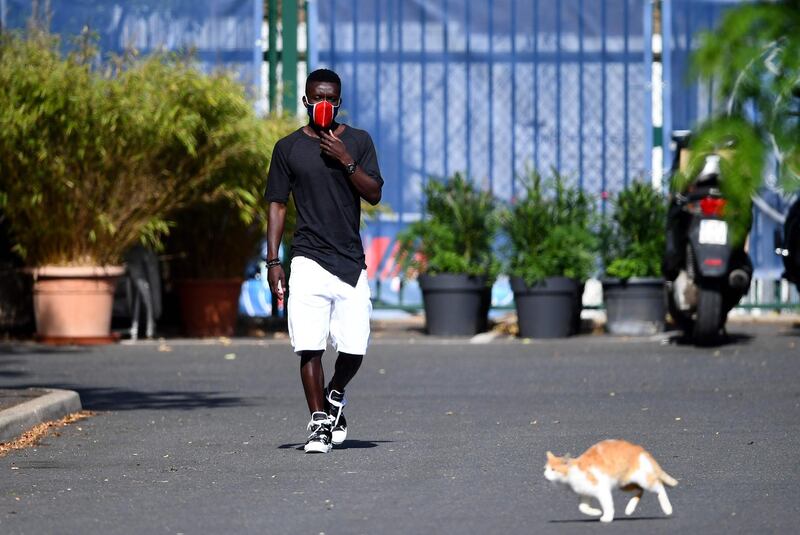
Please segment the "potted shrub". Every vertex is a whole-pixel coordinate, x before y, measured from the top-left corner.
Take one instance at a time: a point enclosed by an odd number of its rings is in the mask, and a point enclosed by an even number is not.
[[[552,180],[544,184],[540,173],[532,172],[527,178],[523,197],[515,199],[503,216],[503,228],[508,239],[508,271],[518,316],[519,336],[542,338],[564,337],[575,333],[579,325],[583,284],[595,267],[596,236],[592,229],[593,205],[589,196],[577,188],[567,186],[562,176],[554,171]]]
[[[230,183],[230,176],[264,175],[269,155],[262,131],[242,88],[228,75],[207,76],[192,67],[188,59],[159,55],[143,59],[116,59],[103,68],[97,67],[97,54],[87,39],[74,52],[62,57],[58,39],[33,27],[27,34],[5,33],[0,36],[0,185],[0,209],[7,220],[14,247],[34,276],[34,308],[38,336],[50,341],[93,342],[109,340],[114,279],[123,273],[122,259],[126,250],[138,242],[158,248],[172,212],[201,200],[237,196],[239,190]]]
[[[663,293],[664,281],[661,275],[661,266],[665,245],[666,205],[665,196],[650,185],[642,182],[633,182],[612,200],[613,210],[609,218],[605,220],[602,233],[602,257],[605,268],[605,276],[602,281],[604,302],[607,316],[606,329],[611,334],[636,336],[651,335],[663,330],[666,314]]]
[[[185,332],[190,336],[231,336],[235,332],[243,276],[248,262],[259,256],[259,246],[266,234],[268,204],[263,202],[264,180],[265,173],[237,173],[233,171],[226,176],[232,187],[220,195],[211,195],[209,199],[184,209],[175,215],[175,223],[166,241],[166,249],[169,257],[173,258],[170,273],[178,294],[181,318]],[[277,141],[297,127],[296,120],[288,117],[270,116],[263,121],[262,143],[270,152]],[[287,247],[290,242],[294,218],[294,211],[291,204],[287,221]]]
[[[192,336],[230,336],[234,334],[238,313],[238,303],[246,262],[258,254],[258,244],[264,235],[263,218],[253,219],[246,210],[240,211],[225,200],[184,209],[175,216],[175,225],[166,241],[167,256],[172,259],[170,269],[170,281],[174,283],[180,307],[180,315],[185,334]]]
[[[492,248],[499,224],[495,198],[488,192],[481,191],[461,174],[457,173],[445,181],[429,180],[424,189],[425,202],[423,219],[410,225],[398,235],[401,265],[407,272],[410,268],[418,273],[418,279],[423,296],[427,333],[435,335],[472,335],[486,330],[491,297],[491,287],[499,271],[499,262],[495,257]]]

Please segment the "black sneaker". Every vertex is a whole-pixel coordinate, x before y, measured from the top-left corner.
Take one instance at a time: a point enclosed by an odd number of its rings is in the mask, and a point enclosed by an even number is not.
[[[343,409],[347,402],[344,393],[336,390],[326,390],[326,397],[327,411],[330,419],[332,430],[332,444],[339,445],[343,443],[347,436],[347,424],[346,419],[343,413]]]
[[[306,429],[311,432],[304,447],[305,453],[328,453],[331,448],[331,425],[329,416],[324,412],[314,412],[310,421]]]

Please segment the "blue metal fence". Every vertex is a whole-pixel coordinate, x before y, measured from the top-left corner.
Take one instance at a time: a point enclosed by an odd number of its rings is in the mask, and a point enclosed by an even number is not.
[[[604,204],[602,192],[616,192],[632,179],[650,179],[650,65],[645,59],[651,38],[645,34],[645,3],[635,0],[490,0],[482,3],[465,0],[333,0],[311,3],[319,28],[310,30],[310,56],[319,58],[319,65],[337,70],[343,81],[343,114],[347,121],[373,134],[385,180],[384,201],[395,213],[370,224],[365,232],[371,278],[384,282],[394,278],[391,240],[402,226],[420,216],[422,187],[427,179],[448,176],[460,170],[504,200],[517,195],[520,175],[533,168],[547,173],[551,167],[572,178]],[[392,291],[381,295],[391,302]]]
[[[385,180],[384,202],[394,211],[369,224],[364,233],[370,277],[385,302],[392,304],[402,300],[392,241],[398,230],[420,216],[424,182],[461,171],[506,201],[518,195],[519,177],[530,169],[557,169],[605,203],[603,193],[615,193],[632,179],[650,179],[652,137],[651,74],[652,0],[382,0],[308,0],[308,58],[311,68],[326,66],[338,71],[343,80],[343,116],[347,122],[369,131],[375,140]],[[77,35],[84,26],[97,32],[102,52],[120,52],[132,46],[144,54],[157,49],[193,48],[200,64],[207,70],[223,67],[233,70],[258,95],[263,61],[261,44],[262,0],[173,0],[168,2],[112,0],[52,0],[38,4],[50,7],[51,30],[64,36]],[[661,0],[664,78],[663,90],[664,162],[670,162],[669,131],[693,127],[716,107],[712,87],[701,86],[689,77],[689,56],[697,43],[697,32],[715,26],[724,11],[741,2],[737,0]],[[757,211],[752,236],[751,253],[759,276],[777,278],[782,268],[772,252],[773,221]],[[0,22],[3,28],[24,27],[33,3],[27,0],[0,0]],[[771,191],[764,195],[779,212],[785,208],[785,199]],[[405,294],[408,305],[419,301],[413,288]],[[510,301],[510,297],[495,294],[495,304]]]
[[[133,48],[143,55],[158,50],[193,50],[200,66],[207,71],[223,68],[236,72],[242,82],[258,96],[261,79],[260,75],[263,56],[260,39],[263,20],[263,0],[173,0],[169,1],[91,0],[54,0],[34,2],[30,0],[0,0],[0,22],[3,28],[24,28],[31,16],[33,6],[38,4],[39,20],[49,20],[49,30],[62,36],[62,42],[66,47],[85,27],[96,34],[101,53],[119,53]]]
[[[663,96],[664,104],[663,121],[665,134],[665,163],[670,161],[669,133],[673,130],[693,129],[698,122],[707,118],[717,106],[714,97],[713,85],[698,84],[691,74],[691,55],[699,43],[698,33],[714,28],[726,10],[741,4],[741,0],[662,0],[664,85]]]

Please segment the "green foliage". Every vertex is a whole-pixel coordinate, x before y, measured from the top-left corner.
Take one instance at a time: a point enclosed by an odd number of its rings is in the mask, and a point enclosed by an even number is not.
[[[165,241],[166,251],[173,260],[171,264],[171,274],[177,278],[225,278],[242,277],[247,261],[258,253],[258,243],[264,238],[266,229],[265,215],[258,211],[255,220],[248,223],[241,216],[244,212],[239,212],[225,199],[214,202],[191,206],[177,212],[174,217],[175,223]]]
[[[387,205],[381,204],[373,205],[362,199],[360,203],[361,213],[360,228],[365,228],[368,221],[377,220],[381,214],[390,214],[394,211]]]
[[[32,28],[26,35],[11,32],[0,36],[0,170],[0,209],[8,220],[17,250],[29,265],[47,264],[80,265],[118,263],[126,250],[138,241],[157,248],[170,228],[170,214],[188,206],[225,200],[237,212],[236,217],[249,224],[255,221],[272,144],[271,125],[256,117],[242,87],[228,74],[205,75],[192,66],[190,59],[167,55],[118,58],[103,69],[95,68],[97,54],[88,44],[63,58],[57,38]]]
[[[241,277],[248,260],[258,254],[258,245],[266,235],[269,205],[263,197],[266,181],[266,167],[260,174],[245,175],[250,180],[234,189],[192,204],[176,212],[171,218],[175,221],[165,241],[166,252],[174,259],[172,266],[174,276],[181,278],[224,278]],[[297,120],[287,116],[269,116],[263,120],[263,141],[270,157],[272,149],[277,141],[298,127]],[[284,244],[290,244],[295,227],[296,215],[293,202],[287,206],[287,216],[284,231]],[[232,175],[228,178],[231,183],[242,178],[242,175]]]
[[[687,169],[674,177],[671,185],[674,191],[685,191],[704,166],[706,157],[710,154],[720,154],[721,191],[727,202],[723,214],[729,226],[732,242],[737,246],[743,244],[750,229],[752,217],[752,196],[759,190],[762,180],[761,176],[765,159],[765,147],[759,140],[758,126],[735,117],[729,117],[715,120],[704,125],[693,139],[691,145],[691,155]]]
[[[493,253],[492,248],[499,225],[496,200],[489,192],[480,191],[460,173],[445,181],[429,180],[424,189],[425,198],[425,218],[410,225],[398,235],[401,267],[405,270],[412,269],[428,274],[455,273],[474,275],[487,275],[493,280],[499,272],[499,263]]]
[[[563,177],[554,170],[552,179],[544,183],[539,172],[531,172],[524,182],[525,192],[523,197],[515,201],[502,215],[502,226],[508,238],[508,271],[510,275],[522,277],[529,286],[548,277],[563,276],[583,281],[589,277],[594,268],[597,239],[592,229],[594,213],[592,200],[580,189],[566,185]]]
[[[752,126],[747,133],[742,125],[735,125],[734,132],[725,126],[705,131],[705,141],[720,147],[732,134],[758,144],[763,154],[771,150],[777,155],[779,182],[786,191],[800,190],[800,0],[781,0],[754,4],[743,4],[727,11],[718,28],[701,36],[701,45],[694,55],[694,67],[703,80],[712,81],[720,99],[726,106],[719,114],[745,120]],[[754,177],[762,178],[767,159],[757,161],[748,159],[755,166],[752,171]],[[741,150],[745,144],[739,143],[736,150]]]
[[[613,199],[613,212],[603,223],[601,231],[601,253],[607,276],[623,279],[634,277],[658,277],[661,273],[661,263],[665,248],[666,202],[664,195],[649,185],[641,182],[633,182]]]

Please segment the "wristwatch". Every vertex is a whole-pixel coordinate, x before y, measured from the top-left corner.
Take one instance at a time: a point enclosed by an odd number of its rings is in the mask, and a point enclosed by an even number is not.
[[[352,175],[356,172],[357,164],[354,162],[351,163],[346,165],[345,168],[348,176]]]

